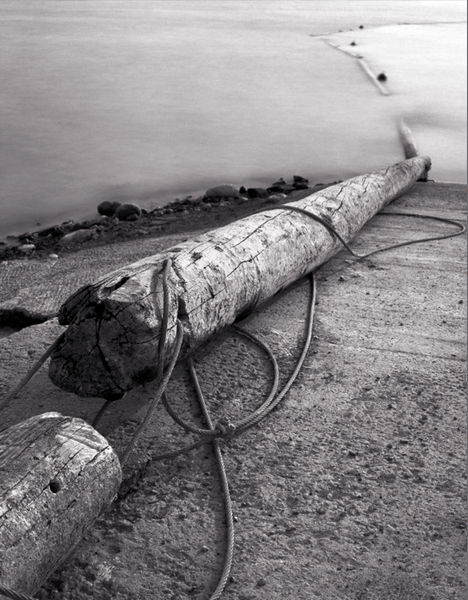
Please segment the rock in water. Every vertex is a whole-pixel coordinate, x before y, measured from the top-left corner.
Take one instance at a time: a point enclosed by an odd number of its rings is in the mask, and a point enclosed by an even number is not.
[[[264,198],[268,196],[268,192],[266,189],[262,188],[248,188],[247,191],[249,198]]]
[[[98,205],[97,210],[100,215],[107,216],[113,216],[120,205],[120,203],[116,202],[104,201]]]
[[[140,217],[142,212],[140,207],[135,204],[122,204],[116,209],[115,216],[120,220],[135,220]]]
[[[222,184],[209,189],[206,191],[205,196],[209,198],[219,197],[232,198],[239,198],[239,190],[234,185],[230,184]]]

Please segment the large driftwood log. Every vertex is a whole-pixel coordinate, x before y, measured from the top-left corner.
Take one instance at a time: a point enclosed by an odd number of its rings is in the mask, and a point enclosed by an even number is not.
[[[163,308],[162,271],[164,261],[169,257],[173,263],[169,278],[170,292],[170,316],[166,346],[169,357],[175,342],[177,317],[183,321],[185,334],[180,358],[187,357],[219,331],[248,314],[256,307],[282,289],[325,262],[342,247],[337,238],[321,224],[306,215],[288,210],[286,204],[278,209],[256,214],[115,271],[99,281],[83,288],[69,298],[61,308],[59,318],[61,324],[69,326],[64,339],[52,355],[49,373],[53,382],[60,387],[83,396],[121,397],[125,391],[154,378],[158,361],[158,347]],[[314,213],[331,224],[346,241],[350,241],[366,222],[386,205],[406,191],[430,168],[430,158],[416,157],[374,173],[357,177],[325,189],[291,205]]]
[[[46,413],[31,418],[0,432],[0,583],[5,587],[27,594],[35,593],[40,586],[64,559],[81,539],[84,531],[97,517],[102,508],[112,500],[121,482],[121,467],[117,456],[106,440],[89,425],[81,419],[63,416],[58,413]]]

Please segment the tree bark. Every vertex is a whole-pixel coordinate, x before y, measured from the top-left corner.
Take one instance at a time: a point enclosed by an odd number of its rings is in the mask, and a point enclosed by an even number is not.
[[[115,271],[96,283],[86,286],[70,297],[60,309],[59,322],[68,326],[65,338],[52,355],[49,373],[52,380],[57,386],[82,396],[121,397],[124,392],[154,378],[159,357],[158,347],[163,309],[162,270],[165,259],[171,259],[172,266],[169,278],[170,314],[166,344],[168,357],[174,348],[177,317],[184,323],[184,336],[181,358],[187,357],[224,328],[250,313],[260,304],[299,278],[317,268],[342,248],[340,241],[322,225],[306,215],[287,210],[287,203],[280,208],[253,215]],[[313,212],[332,225],[348,243],[366,222],[385,206],[409,189],[430,167],[430,158],[415,157],[374,173],[357,177],[325,189],[291,205]]]
[[[26,594],[33,594],[66,557],[81,539],[84,531],[97,517],[103,507],[111,502],[121,483],[121,467],[117,456],[106,440],[83,420],[52,412],[36,416],[0,432],[0,583],[4,586]]]

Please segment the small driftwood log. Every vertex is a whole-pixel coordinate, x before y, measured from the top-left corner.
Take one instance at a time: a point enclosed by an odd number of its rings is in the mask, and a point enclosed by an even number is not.
[[[314,270],[342,248],[338,239],[320,223],[301,213],[289,211],[286,203],[280,208],[253,215],[115,271],[97,282],[80,289],[62,305],[59,315],[60,324],[68,326],[64,339],[52,353],[49,375],[57,386],[85,397],[97,396],[111,399],[121,397],[124,392],[154,378],[158,362],[158,348],[163,310],[162,268],[165,260],[170,257],[172,264],[169,278],[170,314],[166,343],[167,357],[171,357],[176,335],[176,318],[183,322],[185,331],[180,358],[186,358],[224,328],[247,315],[263,302],[299,278]],[[385,206],[409,189],[430,167],[430,158],[416,157],[374,173],[360,176],[330,187],[291,204],[314,213],[329,223],[348,243],[366,222]]]
[[[52,412],[36,416],[0,432],[0,583],[7,588],[26,594],[33,594],[66,557],[81,539],[84,531],[97,517],[104,506],[111,502],[121,483],[121,469],[118,457],[105,439],[83,420]]]

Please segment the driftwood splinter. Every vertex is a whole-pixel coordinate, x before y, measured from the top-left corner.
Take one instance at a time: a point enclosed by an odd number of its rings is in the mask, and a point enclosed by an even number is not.
[[[162,270],[166,260],[170,258],[172,265],[169,277],[169,320],[166,341],[166,361],[170,358],[176,338],[176,320],[180,318],[185,328],[180,360],[186,358],[226,327],[251,313],[256,307],[293,282],[321,265],[342,248],[338,239],[320,223],[301,213],[289,211],[286,203],[280,208],[253,215],[117,270],[97,282],[80,289],[66,301],[60,310],[59,320],[62,325],[69,325],[64,338],[52,354],[49,374],[54,383],[64,389],[85,397],[120,398],[126,391],[155,378],[159,356],[158,348],[163,310]],[[425,176],[430,167],[430,158],[417,156],[380,171],[360,176],[330,187],[291,204],[315,214],[328,223],[349,243],[366,222],[385,206],[405,192],[419,179]]]

